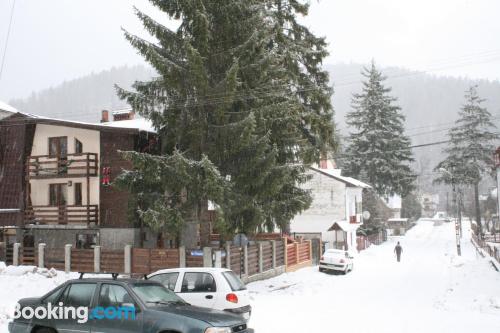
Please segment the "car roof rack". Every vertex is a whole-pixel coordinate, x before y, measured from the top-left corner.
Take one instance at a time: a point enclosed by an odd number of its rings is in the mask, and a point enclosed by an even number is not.
[[[108,272],[79,272],[80,276],[79,277],[80,281],[82,278],[83,280],[84,274],[90,274],[95,275],[102,274],[111,275],[113,280],[116,280],[119,274],[120,273]]]

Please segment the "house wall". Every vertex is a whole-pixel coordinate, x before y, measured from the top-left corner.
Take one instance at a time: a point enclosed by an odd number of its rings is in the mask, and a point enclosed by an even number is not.
[[[49,154],[49,137],[67,137],[68,147],[68,154],[75,154],[75,139],[78,139],[83,145],[83,153],[96,153],[99,160],[100,150],[100,132],[96,130],[81,129],[72,127],[38,124],[36,128],[31,151],[31,156],[41,156]],[[87,203],[87,185],[86,178],[80,177],[72,177],[45,179],[30,179],[31,193],[31,202],[33,206],[42,205],[49,205],[49,184],[55,184],[82,183],[82,204],[98,205],[100,201],[99,184],[99,177],[90,177],[89,195],[91,199]],[[75,186],[67,186],[68,205],[74,205],[74,192]]]
[[[305,211],[302,215],[320,215],[328,216],[333,220],[344,220],[346,216],[346,186],[344,183],[318,172],[310,171],[308,172],[312,177],[304,186],[305,189],[311,190],[311,193],[313,200],[309,209]]]
[[[361,223],[362,207],[362,193],[363,189],[358,187],[346,187],[346,213],[345,220],[349,222],[349,217],[352,216],[357,215],[357,221]]]

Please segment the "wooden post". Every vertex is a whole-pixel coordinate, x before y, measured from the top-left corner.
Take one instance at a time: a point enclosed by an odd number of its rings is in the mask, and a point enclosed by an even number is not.
[[[285,267],[288,267],[288,258],[287,243],[287,239],[285,238],[283,238],[282,244],[284,248],[284,263]]]
[[[44,243],[39,243],[38,246],[38,267],[41,268],[45,268],[44,259],[45,255],[45,250],[46,244]]]
[[[273,239],[271,242],[272,250],[272,268],[275,269],[276,267],[276,243]]]
[[[0,261],[4,261],[5,263],[6,259],[6,246],[5,242],[0,242]]]
[[[225,246],[226,254],[226,268],[231,269],[231,243],[228,241]]]
[[[312,241],[310,240],[307,241],[309,245],[309,260],[312,260]]]
[[[295,245],[295,252],[296,256],[295,257],[295,262],[296,260],[295,264],[298,264],[299,262],[299,243],[297,242],[293,245]]]
[[[185,268],[186,266],[186,253],[185,246],[181,246],[178,248],[179,254],[179,267],[181,268]]]
[[[71,253],[72,245],[70,244],[66,244],[65,247],[65,272],[68,273],[71,271]]]
[[[20,252],[20,248],[21,244],[19,243],[14,243],[13,246],[13,266],[19,266]]]
[[[127,274],[131,274],[132,272],[132,246],[128,244],[124,246],[124,273]]]
[[[94,249],[94,272],[99,273],[100,271],[100,267],[101,257],[100,259],[101,251],[101,246],[95,246]]]
[[[260,241],[258,244],[258,259],[259,269],[259,273],[262,273],[264,269],[263,268],[263,245]]]

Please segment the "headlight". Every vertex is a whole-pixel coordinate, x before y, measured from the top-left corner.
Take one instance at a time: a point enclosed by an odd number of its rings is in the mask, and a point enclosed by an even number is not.
[[[231,328],[227,327],[210,327],[205,330],[205,333],[232,333],[232,332]]]

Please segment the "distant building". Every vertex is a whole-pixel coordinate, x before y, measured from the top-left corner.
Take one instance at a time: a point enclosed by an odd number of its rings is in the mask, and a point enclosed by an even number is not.
[[[356,231],[363,222],[362,215],[362,190],[371,186],[353,178],[342,176],[340,169],[336,169],[331,161],[322,160],[319,166],[315,165],[310,167],[308,173],[312,177],[303,187],[311,191],[313,201],[310,208],[295,217],[291,222],[290,226],[292,234],[306,238],[319,237],[331,248],[356,249]]]
[[[439,199],[439,194],[427,193],[422,193],[420,197],[420,201],[422,208],[422,217],[425,217],[430,218],[434,216],[438,210],[440,200]]]
[[[401,217],[402,203],[402,198],[398,195],[393,195],[387,199],[383,199],[389,209],[391,210],[392,214],[391,218],[396,219],[400,219]]]

